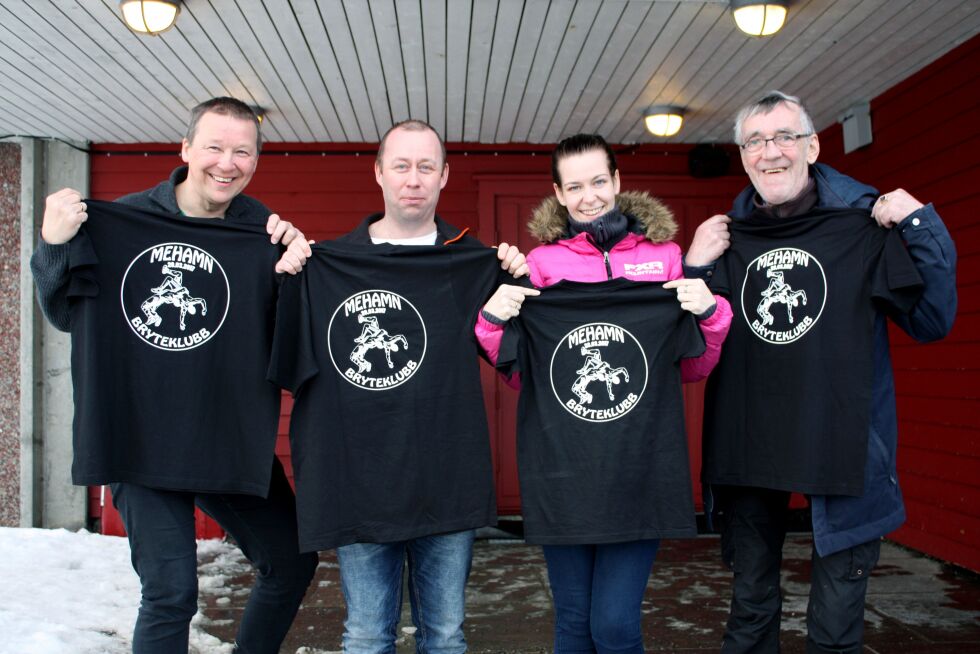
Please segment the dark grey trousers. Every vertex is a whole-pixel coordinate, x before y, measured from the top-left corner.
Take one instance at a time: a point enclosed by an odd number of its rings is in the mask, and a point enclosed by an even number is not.
[[[198,609],[197,598],[198,588],[194,510],[195,504],[218,522],[234,539],[256,570],[256,580],[242,617],[237,637],[237,651],[246,654],[277,654],[317,567],[318,553],[299,553],[295,500],[281,464],[275,459],[268,498],[234,494],[186,492],[154,489],[130,483],[111,483],[114,504],[120,513],[129,538],[133,566],[141,579],[142,597],[133,638],[133,654],[173,654],[187,651],[190,621]]]
[[[781,604],[780,573],[783,546],[787,529],[789,492],[745,487],[724,487],[719,490],[719,504],[722,511],[722,559],[734,574],[730,612],[722,647],[723,654],[775,654],[780,651],[779,640]],[[876,539],[824,557],[812,551],[811,584],[807,614],[807,654],[859,654],[863,648],[864,606],[869,576],[879,557],[880,540]]]

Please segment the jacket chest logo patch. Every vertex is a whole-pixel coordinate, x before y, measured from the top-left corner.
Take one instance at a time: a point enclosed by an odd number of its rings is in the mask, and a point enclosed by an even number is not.
[[[347,382],[364,389],[374,391],[389,390],[407,382],[420,368],[425,355],[427,339],[425,324],[415,306],[401,295],[385,290],[375,289],[360,292],[350,296],[337,307],[330,320],[327,337],[329,354],[335,369]]]
[[[123,277],[120,290],[121,305],[127,324],[140,339],[156,348],[169,351],[180,351],[193,349],[208,341],[221,329],[228,311],[230,295],[227,276],[219,262],[205,250],[186,243],[162,243],[146,249],[129,264]]]
[[[649,261],[634,264],[628,263],[624,264],[624,276],[629,277],[659,276],[664,274],[664,265],[662,261]]]
[[[550,379],[554,395],[563,408],[577,418],[591,422],[608,422],[621,418],[637,406],[647,384],[647,358],[637,339],[626,329],[612,323],[586,323],[572,330],[559,342],[553,353],[550,365]]]
[[[750,263],[746,272],[741,295],[741,307],[743,315],[751,331],[759,338],[769,343],[780,345],[793,342],[803,337],[819,320],[825,304],[827,292],[826,276],[822,265],[811,253],[795,248],[779,248],[764,253]]]

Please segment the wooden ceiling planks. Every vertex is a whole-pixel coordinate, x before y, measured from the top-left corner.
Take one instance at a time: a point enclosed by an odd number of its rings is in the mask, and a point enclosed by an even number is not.
[[[529,133],[539,105],[551,75],[563,37],[569,26],[575,2],[551,2],[538,40],[525,91],[515,119],[511,138],[512,142],[530,142]]]
[[[510,77],[522,19],[514,20],[513,16],[520,16],[525,4],[523,0],[501,0],[496,10],[501,19],[496,22],[487,76],[482,99],[483,108],[478,131],[478,140],[483,143],[495,143],[508,81]]]
[[[359,58],[354,35],[342,0],[323,0],[318,3],[321,24],[325,30],[330,46],[330,50],[323,49],[316,54],[322,68],[330,65],[323,60],[332,58],[340,75],[350,101],[357,123],[357,131],[352,128],[348,131],[354,134],[360,133],[359,139],[366,141],[374,141],[380,137],[379,126],[390,124],[390,113],[387,108],[387,100],[384,96],[371,98],[372,89],[367,83],[367,78]]]
[[[614,142],[636,141],[643,136],[645,130],[642,119],[644,110],[665,94],[676,95],[684,90],[688,78],[677,75],[682,71],[685,62],[697,57],[696,52],[701,45],[705,35],[717,21],[720,14],[724,13],[721,6],[716,4],[698,5],[692,4],[683,8],[694,12],[688,16],[680,16],[678,11],[673,18],[679,36],[635,100],[614,126],[606,131]]]
[[[99,85],[120,88],[116,96],[123,100],[128,114],[138,118],[144,126],[145,131],[163,136],[172,128],[183,129],[187,103],[194,103],[195,93],[207,93],[205,84],[188,65],[189,56],[193,51],[187,48],[185,39],[180,35],[166,43],[140,38],[125,27],[117,10],[119,4],[106,4],[109,0],[98,2],[58,4],[59,11],[49,11],[48,16],[63,34],[63,38],[77,47],[80,55],[97,64]]]
[[[471,16],[469,42],[466,72],[466,89],[463,106],[447,106],[447,110],[451,112],[461,111],[463,113],[462,140],[468,142],[475,142],[479,140],[484,105],[483,101],[486,94],[490,62],[498,16],[497,8],[498,0],[478,0],[474,5]]]
[[[608,44],[622,13],[621,8],[614,6],[604,7],[599,1],[577,4],[567,30],[563,37],[561,46],[529,133],[529,140],[533,142],[543,142],[556,139],[549,138],[548,134],[561,131],[588,81],[603,50],[602,44]]]
[[[328,124],[336,126],[336,117],[329,106],[318,106],[304,77],[291,55],[290,49],[297,46],[293,43],[287,44],[287,37],[280,31],[279,26],[295,20],[290,10],[288,16],[282,16],[281,10],[276,12],[276,20],[273,19],[267,3],[247,0],[236,0],[236,5],[240,13],[240,28],[232,31],[247,57],[260,61],[265,68],[262,73],[264,79],[274,78],[287,95],[289,102],[283,101],[280,105],[300,139],[304,141],[314,140],[333,141]],[[306,73],[311,74],[308,66]]]
[[[524,2],[520,24],[512,52],[506,82],[501,94],[501,107],[498,115],[493,142],[506,143],[516,141],[514,134],[516,119],[527,91],[533,64],[536,60],[536,54],[541,41],[540,37],[549,11],[548,2]]]
[[[324,53],[314,52],[306,31],[316,35],[318,27],[323,27],[318,20],[307,21],[302,28],[294,6],[308,6],[304,2],[281,0],[266,0],[265,7],[269,18],[274,25],[276,34],[284,49],[283,53],[288,60],[281,60],[281,65],[294,74],[299,84],[293,93],[303,95],[308,107],[305,113],[316,114],[321,122],[328,141],[343,141],[350,140],[338,112],[338,103],[342,106],[348,119],[353,119],[353,108],[344,105],[346,93],[334,95],[329,92],[318,62],[327,59]],[[309,120],[315,134],[322,133],[313,121]],[[303,17],[315,17],[310,10]],[[293,84],[284,78],[287,84]]]
[[[253,106],[261,107],[267,114],[261,130],[265,139],[271,141],[282,141],[297,140],[296,134],[283,115],[275,95],[239,44],[239,40],[231,31],[235,23],[231,12],[237,10],[226,6],[220,14],[210,2],[199,2],[184,7],[181,14],[182,20],[180,29],[201,57],[212,59],[215,71],[223,77],[224,86],[231,95]],[[189,25],[185,26],[182,19],[185,14],[192,19],[187,21]],[[199,98],[198,103],[216,94],[212,92],[205,97]]]
[[[62,102],[83,112],[95,126],[84,129],[68,127],[82,117],[60,112],[49,117],[55,125],[61,125],[66,130],[64,135],[75,140],[86,141],[91,133],[100,133],[107,136],[120,131],[134,139],[140,131],[139,118],[123,111],[113,101],[115,97],[112,91],[104,88],[95,77],[75,60],[84,58],[72,55],[63,49],[46,45],[63,41],[62,35],[24,3],[19,6],[0,6],[0,43],[17,52],[17,57],[28,57],[36,64],[38,78],[27,88],[10,89],[11,96],[0,93],[0,97],[8,98],[20,106],[44,110],[37,94],[38,88],[55,88],[64,93]],[[8,84],[14,83],[9,77],[17,65],[8,59],[11,67],[1,67],[8,75]]]
[[[424,54],[426,90],[426,101],[428,121],[440,134],[447,134],[446,103],[447,61],[448,57],[447,22],[447,12],[443,0],[421,0],[422,24],[422,42]]]
[[[834,123],[851,104],[877,96],[980,31],[980,5],[974,0],[797,0],[791,5],[788,23],[776,37],[758,40],[737,32],[724,0],[223,0],[186,0],[175,28],[158,37],[137,36],[122,25],[116,0],[0,0],[0,133],[25,133],[96,142],[163,142],[180,140],[189,107],[213,95],[232,95],[266,109],[265,139],[289,142],[373,142],[395,121],[411,117],[427,119],[450,141],[493,143],[552,142],[578,131],[597,131],[613,142],[728,142],[733,112],[762,91],[775,87],[803,96],[819,129]],[[642,110],[651,104],[678,104],[689,109],[683,131],[671,139],[654,139],[642,127]]]

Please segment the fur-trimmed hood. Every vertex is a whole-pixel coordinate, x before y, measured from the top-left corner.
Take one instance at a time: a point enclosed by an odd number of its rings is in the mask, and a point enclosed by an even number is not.
[[[678,229],[671,210],[659,200],[642,191],[627,191],[616,195],[616,205],[627,217],[630,231],[643,234],[654,243],[660,243],[672,240]],[[568,211],[552,194],[537,206],[528,225],[529,232],[543,243],[551,243],[568,236]]]

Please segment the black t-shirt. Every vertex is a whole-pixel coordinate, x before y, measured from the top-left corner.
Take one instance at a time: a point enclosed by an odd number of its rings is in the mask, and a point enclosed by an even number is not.
[[[662,285],[618,279],[600,283],[561,281],[526,301],[519,316],[508,323],[501,346],[498,368],[506,373],[520,372],[522,384],[518,410],[518,463],[526,541],[543,544],[576,544],[621,542],[652,538],[696,535],[679,364],[680,358],[701,356],[706,346],[693,315],[681,309],[674,292],[663,289]]]
[[[264,377],[271,347],[277,286],[274,269],[281,248],[271,244],[262,226],[162,214],[121,204],[88,200],[88,220],[70,244],[68,300],[71,315],[72,369],[75,404],[73,482],[80,485],[131,482],[155,488],[267,495],[279,413],[280,391]]]
[[[872,396],[872,338],[876,310],[907,312],[921,293],[921,280],[897,232],[878,227],[867,211],[819,209],[795,218],[768,218],[758,213],[731,224],[732,245],[719,262],[712,284],[713,290],[730,298],[735,316],[719,363],[707,383],[704,419],[704,480],[711,483],[755,486],[814,494],[862,494]]]
[[[479,373],[474,327],[477,313],[492,289],[500,266],[494,249],[464,245],[412,246],[370,245],[330,242],[316,245],[303,273],[283,283],[269,378],[295,394],[290,433],[296,485],[301,547],[304,551],[332,548],[356,542],[391,542],[494,524],[496,512],[489,439]]]

